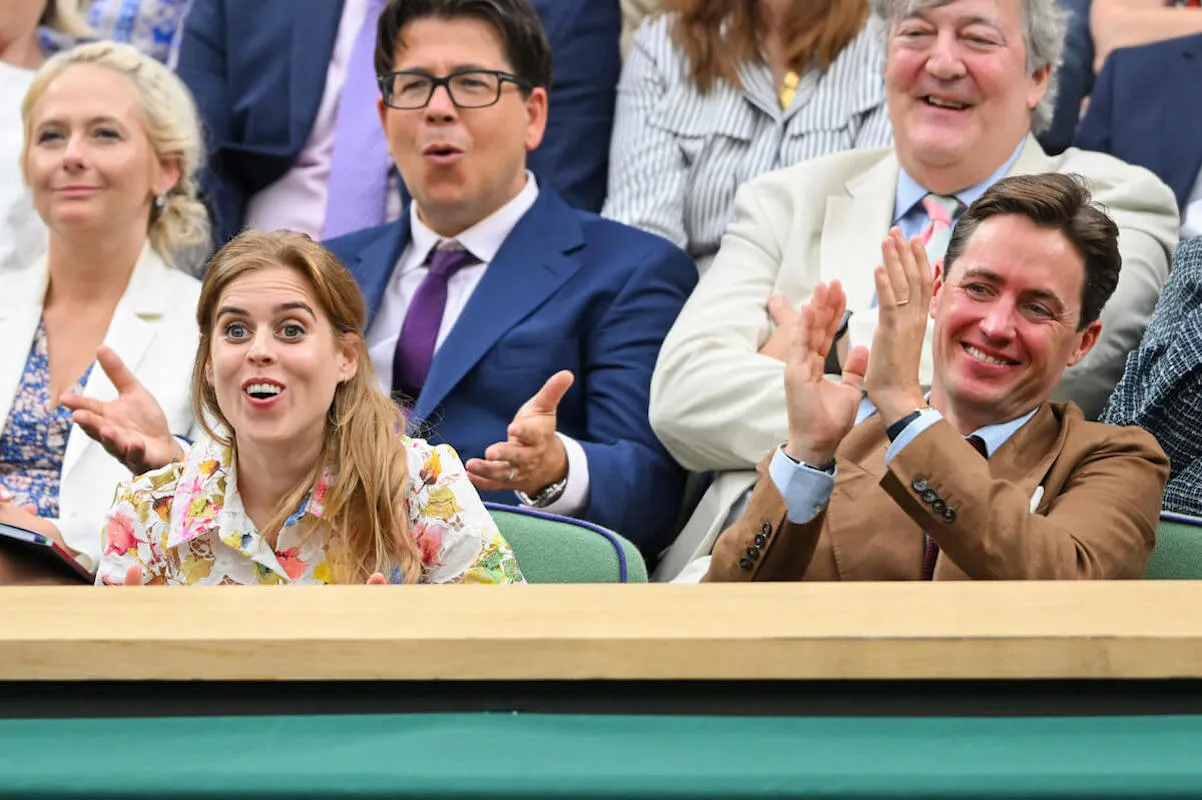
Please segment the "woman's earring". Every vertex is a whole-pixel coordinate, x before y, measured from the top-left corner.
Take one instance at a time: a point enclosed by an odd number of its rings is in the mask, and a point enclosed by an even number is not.
[[[166,194],[160,194],[155,196],[154,205],[157,210],[161,211],[165,205],[166,199]]]

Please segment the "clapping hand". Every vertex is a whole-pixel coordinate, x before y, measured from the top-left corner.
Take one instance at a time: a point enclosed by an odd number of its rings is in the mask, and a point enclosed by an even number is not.
[[[924,247],[918,237],[907,242],[898,228],[893,228],[882,244],[884,265],[876,269],[875,274],[879,313],[867,369],[866,390],[887,426],[926,404],[919,379],[920,364],[930,311],[934,277]]]
[[[72,419],[91,438],[97,441],[135,475],[164,466],[180,456],[182,449],[169,430],[166,418],[157,402],[124,364],[116,353],[107,347],[101,347],[97,354],[100,365],[118,392],[117,398],[107,402],[72,394],[63,395],[61,403],[73,411]]]
[[[507,430],[507,440],[490,445],[486,450],[484,459],[469,459],[465,466],[472,484],[480,491],[516,490],[532,495],[565,477],[568,469],[567,453],[563,443],[556,434],[558,405],[575,380],[571,371],[563,370],[553,375],[534,396],[519,409]]]
[[[861,388],[869,356],[867,349],[861,346],[852,348],[847,357],[841,380],[836,382],[824,378],[824,366],[835,334],[841,325],[846,305],[846,297],[838,280],[828,285],[820,282],[815,288],[812,299],[790,323],[791,343],[785,370],[785,387],[789,425],[789,438],[785,451],[794,459],[814,466],[831,461],[839,444],[854,424],[861,397]]]

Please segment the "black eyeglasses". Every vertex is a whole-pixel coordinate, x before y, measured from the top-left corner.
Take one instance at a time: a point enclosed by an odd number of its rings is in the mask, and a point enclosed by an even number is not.
[[[426,107],[438,87],[444,87],[454,105],[460,108],[479,108],[491,106],[499,101],[504,83],[509,82],[527,90],[534,88],[530,82],[514,74],[493,70],[464,70],[439,78],[422,72],[408,71],[393,72],[380,76],[378,80],[384,104],[392,108],[402,110],[420,109]]]

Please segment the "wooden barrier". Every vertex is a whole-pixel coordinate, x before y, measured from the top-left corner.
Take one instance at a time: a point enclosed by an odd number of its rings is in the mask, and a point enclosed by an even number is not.
[[[1038,583],[671,585],[569,585],[408,587],[8,588],[0,591],[0,680],[582,680],[1150,678],[1202,677],[1202,582]]]

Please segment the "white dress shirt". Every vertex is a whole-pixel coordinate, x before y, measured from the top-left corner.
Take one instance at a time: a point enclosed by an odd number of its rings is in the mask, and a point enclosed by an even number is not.
[[[367,332],[367,349],[384,393],[390,393],[392,388],[394,352],[410,303],[428,272],[427,257],[443,239],[420,220],[416,203],[410,203],[410,243],[405,247],[389,280],[373,323]],[[477,264],[462,268],[448,278],[447,300],[435,345],[436,352],[452,329],[493,259],[515,226],[534,204],[539,193],[536,177],[528,171],[526,184],[514,198],[491,215],[461,233],[454,241],[481,261]],[[572,438],[559,434],[568,454],[568,482],[560,498],[543,509],[552,513],[570,515],[579,511],[587,504],[589,486],[587,460],[582,447]]]
[[[315,239],[322,239],[328,196],[328,184],[333,153],[335,129],[339,101],[346,79],[355,39],[367,16],[370,0],[345,0],[320,102],[309,137],[291,169],[281,177],[249,198],[245,218],[247,227],[259,230],[287,229],[303,232]],[[401,199],[394,169],[390,174],[385,219],[391,221],[398,218],[401,210]]]
[[[1201,170],[1181,212],[1182,220],[1180,235],[1182,240],[1193,238],[1202,234],[1202,172]]]

